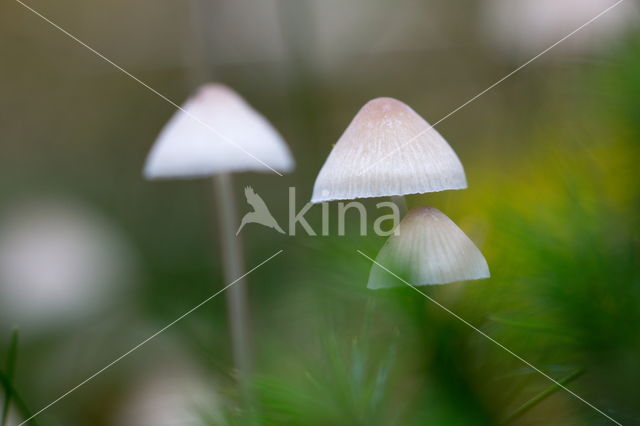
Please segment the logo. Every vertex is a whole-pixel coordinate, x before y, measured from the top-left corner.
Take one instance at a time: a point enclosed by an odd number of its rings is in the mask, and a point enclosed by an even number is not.
[[[247,186],[244,192],[247,202],[253,209],[253,211],[246,213],[242,219],[240,226],[236,233],[236,237],[246,224],[255,223],[274,229],[280,233],[284,234],[285,232],[279,225],[271,213],[263,199],[254,191],[252,187]]]
[[[309,236],[323,235],[321,236],[336,235],[329,230],[337,223],[337,236],[346,236],[346,229],[347,215],[352,220],[356,214],[359,221],[358,229],[361,236],[367,235],[369,231],[367,216],[368,212],[366,206],[359,201],[337,202],[337,221],[331,220],[331,205],[327,202],[316,204],[306,203],[298,211],[296,200],[296,187],[289,187],[288,209],[289,215],[286,231],[280,226],[272,214],[264,200],[256,193],[252,187],[247,186],[244,191],[245,198],[252,210],[245,214],[237,231],[236,236],[249,224],[258,224],[273,229],[279,233],[291,236],[295,236],[300,227]],[[375,204],[376,210],[388,209],[385,215],[380,213],[373,223],[373,233],[378,236],[398,235],[398,225],[400,221],[400,209],[393,201],[383,201]],[[321,211],[321,232],[316,232],[304,216],[314,207],[319,207]]]

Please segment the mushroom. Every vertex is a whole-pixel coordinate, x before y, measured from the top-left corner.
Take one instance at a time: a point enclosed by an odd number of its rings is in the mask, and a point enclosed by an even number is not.
[[[368,102],[357,114],[336,144],[322,168],[315,182],[312,198],[312,204],[326,201],[388,196],[394,197],[414,194],[466,188],[467,184],[463,166],[453,150],[442,136],[428,123],[406,104],[393,98],[377,98]]]
[[[148,157],[144,171],[145,176],[150,179],[214,177],[216,205],[220,209],[219,222],[225,280],[230,282],[242,276],[245,272],[241,240],[235,233],[238,226],[236,202],[234,198],[231,173],[245,171],[268,172],[272,171],[280,175],[293,169],[294,161],[284,140],[265,118],[256,111],[233,90],[221,84],[206,84],[199,89],[170,120],[161,132]],[[234,362],[239,371],[241,384],[247,389],[251,367],[249,339],[249,312],[245,279],[241,279],[226,291],[229,319],[231,330]]]
[[[145,176],[150,179],[167,178],[195,178],[224,173],[246,171],[259,171],[289,172],[294,168],[294,162],[286,144],[278,133],[263,116],[256,111],[232,89],[221,84],[206,84],[199,89],[170,120],[161,132],[148,157],[144,172]]]
[[[490,274],[487,262],[480,251],[475,245],[455,223],[435,207],[422,206],[413,209],[405,216],[399,225],[398,233],[389,238],[379,253],[371,270],[367,287],[374,290],[405,285],[392,275],[396,274],[411,285],[418,286],[488,278]]]

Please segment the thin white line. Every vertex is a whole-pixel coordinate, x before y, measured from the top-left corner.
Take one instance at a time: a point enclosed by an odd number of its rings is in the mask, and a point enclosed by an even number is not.
[[[217,292],[189,310],[176,319],[165,326],[111,362],[104,367],[94,373],[90,376],[38,411],[17,426],[22,426],[26,424],[31,420],[64,398],[102,373],[106,370],[120,361],[162,333],[207,303],[230,287],[274,258],[284,251],[280,250],[256,266]]]
[[[605,417],[614,423],[621,426],[621,424],[602,411],[556,380],[526,360],[509,349],[505,346],[464,319],[413,285],[408,282],[385,267],[361,251],[357,249],[356,251],[375,264],[414,290],[445,311],[471,328],[475,331],[495,344],[551,381]]]
[[[600,13],[576,29],[529,60],[485,89],[480,92],[464,103],[447,114],[436,122],[414,136],[406,142],[370,165],[358,174],[361,176],[377,164],[399,151],[433,128],[476,100],[536,60],[601,17],[626,0],[618,0],[617,2]]]
[[[40,13],[20,0],[15,1],[60,31],[114,67],[141,85],[167,102],[177,109],[184,113],[191,118],[207,128],[220,138],[236,147],[278,175],[283,176],[282,174],[246,150],[241,146],[226,136],[192,113],[186,110],[176,103],[117,64],[99,52]]]

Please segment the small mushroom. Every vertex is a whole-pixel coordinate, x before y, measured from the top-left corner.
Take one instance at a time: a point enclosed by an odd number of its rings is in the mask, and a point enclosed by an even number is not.
[[[233,192],[231,173],[244,171],[273,172],[277,173],[291,171],[294,166],[294,161],[284,140],[262,115],[256,111],[234,91],[222,84],[206,84],[199,89],[170,120],[161,132],[148,157],[144,172],[148,179],[173,178],[195,178],[213,176],[215,186],[216,206],[219,210],[219,223],[225,279],[227,283],[237,282],[226,291],[228,314],[231,331],[234,362],[238,370],[244,394],[248,394],[251,365],[249,334],[249,312],[246,279],[238,279],[246,273],[241,238],[235,234],[238,227],[237,208]]]
[[[371,270],[367,287],[373,289],[406,286],[389,272],[396,274],[413,286],[419,286],[489,278],[490,274],[487,262],[480,251],[458,226],[439,210],[433,207],[422,206],[413,209],[405,216],[399,225],[399,232],[389,238],[379,253]]]
[[[336,144],[322,168],[315,182],[312,198],[313,203],[335,200],[404,195],[466,188],[467,184],[463,166],[454,151],[440,134],[411,108],[402,102],[391,98],[378,98],[368,102],[357,114]]]
[[[170,120],[164,128],[155,143],[148,157],[144,172],[145,176],[150,179],[169,178],[192,178],[203,177],[226,172],[253,171],[264,172],[275,171],[290,172],[294,166],[294,161],[284,140],[265,118],[255,110],[233,90],[221,84],[206,84],[199,89]]]

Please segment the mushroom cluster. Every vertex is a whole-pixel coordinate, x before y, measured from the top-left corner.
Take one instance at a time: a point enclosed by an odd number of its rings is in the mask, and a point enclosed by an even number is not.
[[[402,102],[391,98],[378,98],[368,102],[356,115],[334,147],[318,175],[313,191],[312,202],[317,203],[326,201],[388,196],[398,203],[401,211],[405,204],[403,196],[455,189],[466,189],[467,183],[463,167],[458,157],[444,138],[426,121],[411,108]],[[421,206],[409,211],[379,253],[370,273],[368,287],[372,289],[395,287],[404,285],[384,269],[397,273],[411,285],[420,286],[486,278],[490,276],[488,265],[481,252],[456,224],[436,208]]]
[[[411,285],[439,284],[490,277],[488,267],[483,256],[471,240],[443,213],[432,207],[420,206],[406,213],[405,195],[467,188],[463,166],[454,151],[438,132],[406,104],[392,98],[378,98],[367,103],[355,117],[335,146],[321,170],[314,186],[312,202],[390,196],[406,214],[380,252],[370,274],[368,287],[374,289],[401,285],[383,270],[388,269],[402,274]],[[238,282],[226,292],[234,361],[238,369],[245,397],[250,401],[249,380],[252,368],[249,332],[249,312],[242,245],[237,233],[238,225],[231,173],[245,171],[272,171],[278,174],[293,170],[294,161],[284,140],[268,121],[232,90],[220,84],[209,84],[202,87],[179,110],[165,126],[149,154],[145,168],[145,176],[150,179],[213,177],[219,218],[223,263],[227,282]]]

